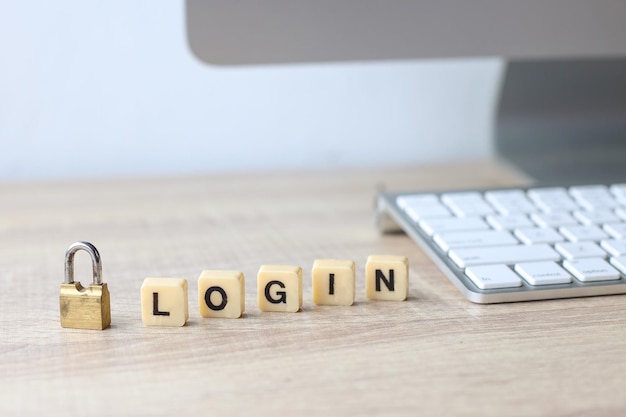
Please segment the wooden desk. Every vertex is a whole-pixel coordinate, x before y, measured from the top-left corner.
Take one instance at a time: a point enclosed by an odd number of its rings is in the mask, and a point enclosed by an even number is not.
[[[379,236],[372,223],[375,189],[382,185],[392,190],[516,184],[521,179],[490,162],[381,171],[326,172],[52,184],[0,185],[0,322],[0,415],[54,416],[289,415],[558,415],[623,415],[626,411],[626,296],[616,296],[496,305],[476,305],[467,301],[405,235]],[[104,331],[63,330],[59,325],[58,296],[65,248],[75,240],[91,240],[102,253],[105,280],[111,289],[112,327]],[[148,328],[141,325],[139,289],[145,276],[181,276],[189,279],[190,321],[184,328]],[[247,312],[243,319],[203,319],[198,315],[196,281],[201,269],[236,268],[245,272]],[[256,304],[255,273],[264,262],[302,265],[304,272],[304,307],[301,313],[259,313]],[[351,307],[318,307],[311,303],[310,269],[315,258],[349,258],[357,262],[357,303]],[[410,258],[410,299],[403,303],[366,301],[364,294],[364,263],[368,255],[379,253],[405,254]],[[77,279],[90,281],[88,258],[79,254]]]

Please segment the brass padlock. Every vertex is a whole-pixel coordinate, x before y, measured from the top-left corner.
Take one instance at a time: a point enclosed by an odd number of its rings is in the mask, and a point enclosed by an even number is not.
[[[110,296],[107,284],[102,282],[102,267],[99,252],[90,242],[75,242],[67,249],[65,257],[65,279],[60,292],[60,306],[61,326],[67,328],[89,329],[100,330],[107,328],[110,324],[111,319],[110,312]],[[84,250],[90,254],[92,260],[93,278],[93,283],[86,288],[82,286],[80,282],[74,282],[74,254],[80,250]]]

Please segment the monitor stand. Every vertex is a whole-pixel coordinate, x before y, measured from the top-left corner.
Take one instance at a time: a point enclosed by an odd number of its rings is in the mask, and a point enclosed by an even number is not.
[[[505,72],[496,118],[495,145],[497,153],[542,184],[581,184],[626,182],[626,59],[612,59],[533,61],[510,62]]]

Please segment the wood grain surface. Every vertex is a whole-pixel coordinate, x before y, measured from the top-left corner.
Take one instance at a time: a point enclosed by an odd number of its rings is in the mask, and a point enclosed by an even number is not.
[[[285,173],[69,183],[6,184],[0,186],[0,416],[35,416],[308,415],[484,415],[617,416],[626,414],[626,295],[494,305],[476,305],[468,302],[404,234],[380,236],[372,224],[376,189],[399,190],[455,188],[515,184],[521,179],[493,161],[379,171]],[[64,250],[77,239],[93,242],[102,254],[103,277],[111,292],[112,326],[104,331],[62,329],[59,323],[59,289],[63,278]],[[189,281],[190,320],[183,328],[144,327],[141,322],[140,286],[145,277],[186,277]],[[197,279],[202,269],[239,269],[246,277],[246,315],[240,319],[203,319],[197,307]],[[255,278],[260,264],[297,264],[303,268],[304,306],[300,313],[261,313],[257,307]],[[406,254],[410,263],[410,293],[406,302],[367,302],[364,292],[364,263],[369,254]],[[353,259],[356,263],[356,304],[349,307],[315,306],[311,301],[311,266],[316,258]],[[77,254],[76,280],[91,280],[88,256]]]

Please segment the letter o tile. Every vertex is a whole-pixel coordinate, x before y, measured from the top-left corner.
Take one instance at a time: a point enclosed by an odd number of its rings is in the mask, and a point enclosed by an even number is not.
[[[245,283],[243,273],[239,271],[225,270],[203,270],[198,280],[198,293],[199,311],[201,316],[207,318],[213,317],[232,318],[239,318],[245,312]]]

